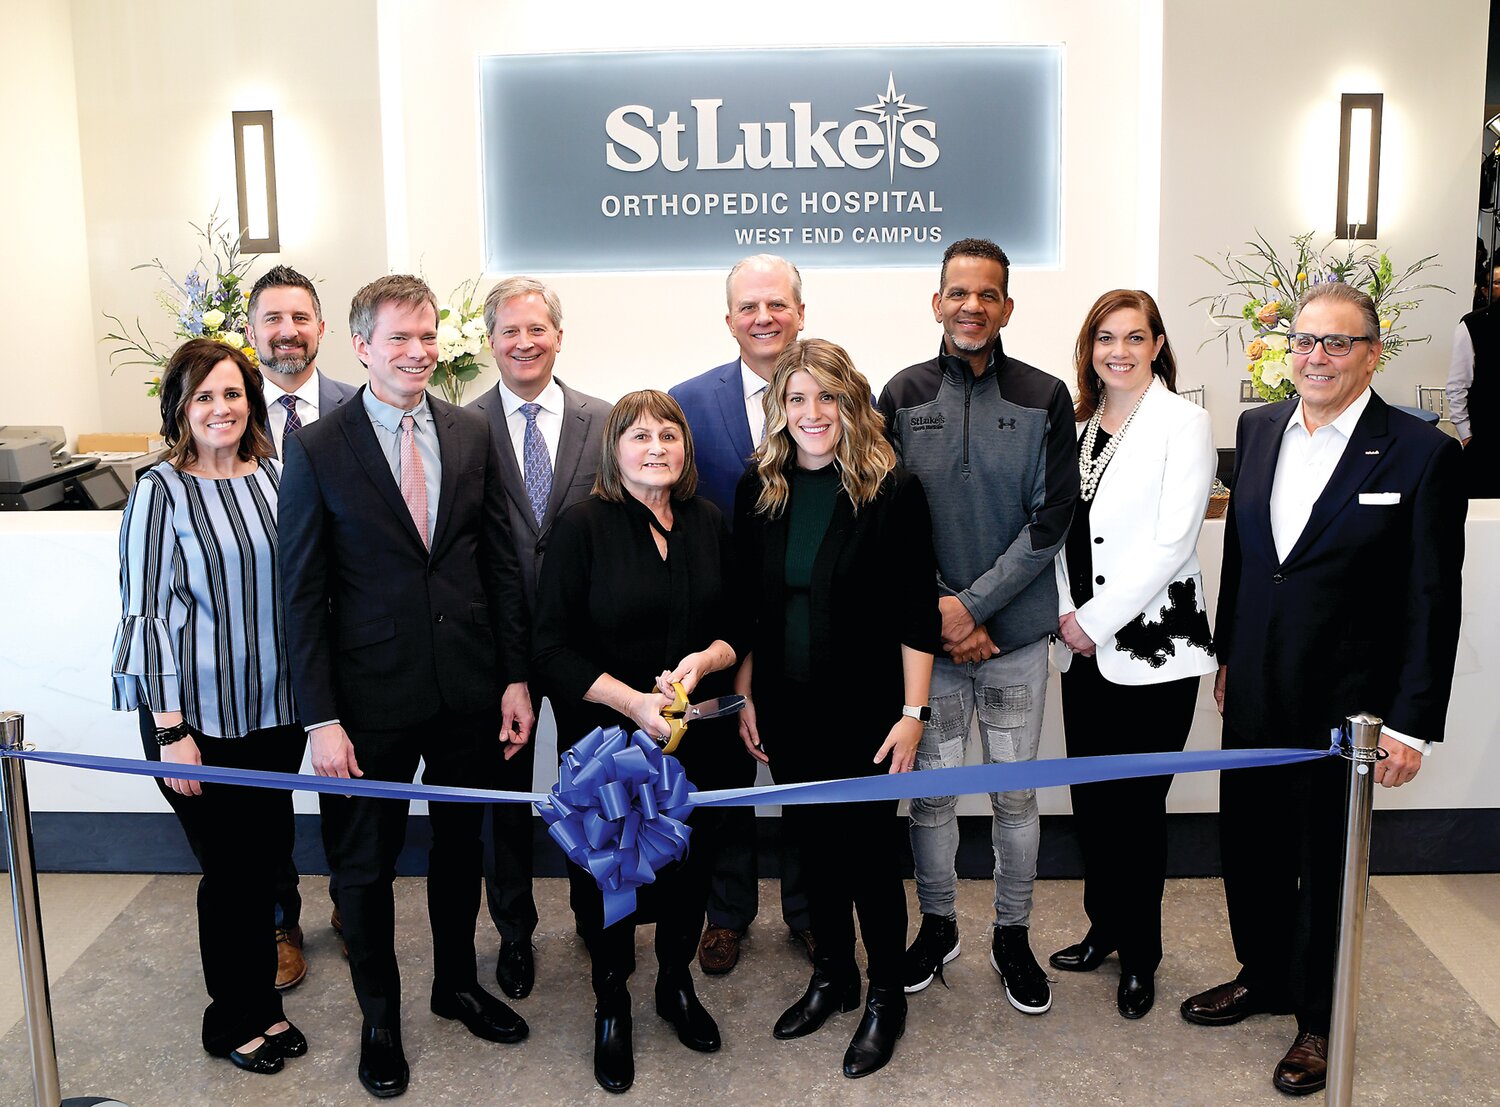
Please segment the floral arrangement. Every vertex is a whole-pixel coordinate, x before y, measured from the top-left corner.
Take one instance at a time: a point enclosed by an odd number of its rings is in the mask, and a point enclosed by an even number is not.
[[[207,337],[242,350],[253,363],[258,363],[256,352],[246,337],[248,291],[245,278],[257,258],[240,256],[240,235],[230,232],[228,223],[219,219],[215,209],[203,226],[189,224],[202,240],[197,263],[180,282],[158,257],[131,269],[156,269],[169,287],[157,291],[157,301],[177,322],[172,335],[179,340]],[[117,343],[109,358],[115,370],[124,365],[149,365],[156,371],[145,381],[148,396],[158,396],[162,372],[174,349],[155,345],[136,318],[133,335],[117,316],[104,314],[118,328],[101,339]]]
[[[1421,290],[1453,291],[1440,285],[1416,282],[1419,275],[1434,262],[1435,254],[1418,259],[1397,274],[1386,252],[1371,242],[1348,242],[1342,254],[1335,252],[1333,240],[1320,251],[1312,245],[1313,233],[1292,236],[1290,257],[1285,261],[1258,231],[1246,254],[1225,254],[1222,263],[1198,256],[1229,284],[1225,291],[1198,299],[1193,304],[1207,303],[1209,315],[1219,331],[1201,345],[1223,338],[1228,358],[1231,330],[1243,347],[1255,393],[1269,402],[1296,396],[1286,339],[1303,297],[1312,287],[1331,281],[1353,284],[1371,296],[1379,315],[1383,347],[1379,369],[1408,346],[1431,341],[1431,336],[1412,336],[1406,333],[1401,316],[1421,305]]]
[[[432,383],[438,386],[447,400],[456,405],[461,404],[465,388],[480,372],[479,358],[485,347],[486,332],[483,316],[483,300],[477,296],[480,277],[475,277],[465,282],[452,292],[447,302],[438,307],[438,329],[439,363],[431,377]]]

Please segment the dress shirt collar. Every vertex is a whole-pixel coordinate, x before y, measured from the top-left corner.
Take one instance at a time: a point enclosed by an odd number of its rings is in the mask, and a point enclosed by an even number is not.
[[[744,398],[748,401],[768,387],[768,382],[755,373],[741,358],[739,363],[743,393]]]
[[[284,395],[291,394],[312,409],[315,414],[319,413],[319,377],[316,370],[296,389],[289,393],[275,382],[275,374],[268,372],[262,372],[265,396],[268,408],[276,406]]]
[[[408,414],[414,415],[416,423],[420,425],[431,421],[431,414],[426,393],[410,412],[388,404],[376,397],[372,389],[367,386],[363,392],[363,403],[366,411],[370,418],[384,429],[394,434],[399,432],[402,417]]]
[[[504,414],[507,419],[516,413],[525,402],[537,402],[542,410],[550,414],[561,416],[564,410],[565,399],[562,389],[555,376],[549,379],[545,388],[537,396],[534,401],[526,401],[507,388],[503,380],[497,382],[497,391],[502,404]]]
[[[1331,428],[1346,441],[1352,437],[1352,433],[1360,418],[1369,404],[1372,392],[1368,385],[1341,414],[1326,426]],[[1284,432],[1284,436],[1294,428],[1299,426],[1310,438],[1314,433],[1307,428],[1302,400],[1299,398],[1296,408]]]

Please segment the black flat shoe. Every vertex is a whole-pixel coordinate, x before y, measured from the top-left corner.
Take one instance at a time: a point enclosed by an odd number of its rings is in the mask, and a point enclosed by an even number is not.
[[[533,989],[535,972],[533,947],[529,938],[513,941],[502,940],[496,968],[497,983],[505,996],[516,1000],[526,998]]]
[[[398,1032],[388,1029],[366,1026],[362,1030],[358,1076],[361,1084],[370,1094],[378,1098],[388,1098],[401,1095],[406,1091],[409,1081],[409,1070]]]
[[[283,1057],[290,1058],[303,1057],[308,1051],[308,1042],[302,1032],[294,1025],[288,1022],[288,1030],[276,1034],[266,1033],[262,1035],[266,1041],[275,1046]]]
[[[1152,1008],[1155,999],[1154,982],[1153,976],[1122,973],[1117,991],[1117,1004],[1120,1014],[1127,1019],[1140,1019]]]
[[[781,1015],[773,1029],[773,1037],[779,1040],[795,1039],[816,1032],[834,1013],[851,1011],[860,1006],[860,983],[857,975],[839,983],[819,970],[815,970],[804,995]]]
[[[1053,967],[1062,971],[1077,972],[1089,972],[1097,969],[1110,954],[1115,952],[1113,948],[1094,944],[1093,938],[1090,934],[1080,942],[1053,953],[1049,958],[1049,962]]]
[[[284,1065],[282,1053],[269,1039],[264,1039],[257,1049],[247,1052],[232,1050],[225,1056],[237,1067],[248,1072],[260,1074],[273,1074],[281,1071]]]
[[[601,999],[596,1006],[593,1062],[595,1078],[600,1087],[611,1093],[623,1093],[631,1087],[634,1075],[633,1060],[632,1021],[629,995],[622,993],[606,1001]]]
[[[673,1026],[681,1043],[696,1052],[715,1052],[722,1046],[718,1026],[695,995],[690,975],[684,975],[665,982],[659,981],[655,993],[657,1014]]]
[[[843,1072],[846,1077],[859,1078],[873,1073],[886,1065],[892,1057],[896,1042],[904,1033],[907,1003],[902,986],[879,986],[871,985],[862,1019],[844,1056]]]
[[[525,1039],[529,1033],[529,1026],[523,1018],[503,1002],[476,986],[472,991],[432,993],[430,1004],[431,1011],[442,1018],[458,1020],[475,1036],[485,1040],[502,1043],[514,1043]]]

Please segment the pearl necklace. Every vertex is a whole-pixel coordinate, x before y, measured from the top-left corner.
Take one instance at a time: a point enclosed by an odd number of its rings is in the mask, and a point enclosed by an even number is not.
[[[1154,374],[1122,425],[1104,446],[1098,457],[1094,458],[1094,450],[1107,399],[1107,392],[1101,392],[1099,405],[1086,424],[1079,454],[1080,496],[1086,503],[1093,500],[1104,472],[1126,433],[1147,392],[1155,385],[1156,378]]]

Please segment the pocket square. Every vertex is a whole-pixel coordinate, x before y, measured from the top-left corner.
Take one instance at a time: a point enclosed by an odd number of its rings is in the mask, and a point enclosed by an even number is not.
[[[1400,503],[1400,492],[1372,492],[1370,493],[1360,493],[1358,497],[1359,505],[1394,505]]]

